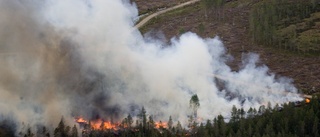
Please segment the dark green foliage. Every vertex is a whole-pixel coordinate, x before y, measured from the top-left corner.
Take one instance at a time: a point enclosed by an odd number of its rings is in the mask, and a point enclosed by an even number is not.
[[[260,106],[260,112],[264,111],[266,113],[261,113],[253,117],[249,114],[247,118],[241,118],[237,121],[238,120],[230,121],[227,125],[227,127],[233,128],[233,132],[237,135],[244,136],[276,136],[318,136],[318,118],[314,110],[318,103],[317,99],[311,102],[313,103],[307,104],[302,103],[302,105],[298,107],[292,103],[284,105],[282,109],[276,108],[272,109],[269,107],[265,108]],[[253,110],[247,111],[251,113]],[[237,114],[233,116],[237,118]]]
[[[200,34],[203,34],[205,31],[205,27],[203,23],[200,23],[198,26],[198,30]]]
[[[199,107],[200,105],[198,96],[196,94],[192,96],[190,100],[190,106],[193,107]]]
[[[55,128],[54,133],[54,137],[78,137],[78,130],[75,124],[72,128],[70,126],[66,125],[65,124],[64,118],[62,117],[59,123],[57,128]],[[46,136],[49,136],[49,133],[47,133]],[[84,130],[88,130],[87,128],[89,127],[85,127],[86,129]],[[82,135],[85,136],[86,136],[86,134]]]
[[[190,117],[197,118],[197,111],[200,106],[199,99],[197,95],[198,94],[196,94],[192,96],[189,103],[190,105],[191,110],[192,109],[193,113],[194,114]]]
[[[255,109],[251,108],[246,112],[241,108],[239,109],[233,106],[232,115],[229,123],[226,123],[223,116],[219,115],[218,117],[214,118],[213,123],[209,120],[205,123],[193,124],[194,121],[192,117],[190,117],[190,130],[186,130],[182,128],[182,127],[179,121],[177,125],[172,127],[172,130],[162,128],[155,130],[152,128],[147,129],[145,133],[141,131],[129,133],[125,135],[134,136],[172,136],[170,137],[181,136],[217,137],[232,136],[237,136],[241,137],[245,136],[266,137],[274,137],[279,136],[283,137],[292,136],[319,136],[318,125],[319,127],[319,115],[318,111],[319,107],[319,103],[317,99],[313,99],[310,104],[302,104],[298,106],[293,103],[286,104],[280,107],[279,105],[273,108],[269,105],[266,107],[263,106],[259,108],[259,114]],[[171,118],[168,120],[171,121]]]
[[[15,128],[13,128],[15,125],[13,121],[7,119],[5,120],[0,120],[0,137],[14,137],[14,132]]]
[[[78,131],[76,125],[74,125],[72,129],[71,136],[72,137],[78,137]]]
[[[179,32],[180,35],[186,32],[187,31],[183,28],[181,28],[180,27]]]
[[[316,4],[315,0],[263,0],[255,5],[252,9],[250,16],[250,30],[253,40],[257,43],[262,45],[273,46],[282,49],[289,50],[301,53],[320,53],[320,35],[318,27],[320,16],[320,4]]]
[[[58,126],[54,131],[54,137],[67,137],[67,134],[65,128],[66,128],[64,122],[64,118],[61,118],[60,122],[59,122]]]
[[[146,111],[144,107],[143,106],[140,112],[140,114],[138,114],[138,116],[140,120],[140,122],[139,123],[141,124],[139,124],[141,129],[141,130],[145,131],[146,129],[147,124]]]
[[[189,129],[184,129],[178,120],[176,125],[173,125],[174,121],[170,115],[166,129],[164,126],[156,127],[155,122],[150,114],[147,120],[146,118],[147,114],[146,110],[142,108],[139,115],[139,119],[137,125],[131,126],[133,122],[131,115],[128,115],[123,121],[127,126],[120,126],[118,130],[104,129],[97,130],[90,127],[90,124],[81,128],[83,137],[102,137],[106,136],[133,137],[181,137],[186,136],[209,137],[223,137],[228,136],[235,137],[233,136],[246,137],[273,137],[302,136],[319,137],[319,119],[320,115],[319,110],[319,102],[318,97],[314,96],[310,103],[306,104],[303,102],[299,105],[292,103],[281,105],[277,105],[273,108],[269,105],[260,107],[258,113],[255,109],[251,108],[246,112],[241,108],[232,107],[230,122],[226,123],[224,118],[221,114],[212,120],[214,121],[208,120],[204,123],[196,123],[192,116],[190,118]],[[59,137],[78,137],[78,130],[76,126],[71,127],[65,124],[63,117],[54,131],[54,136]],[[45,137],[50,136],[47,127],[41,127],[42,129],[35,135],[30,127],[26,126],[23,132],[20,132],[20,136],[30,137],[37,136]],[[0,135],[11,135],[5,133],[0,127]],[[161,121],[158,123],[166,123]]]

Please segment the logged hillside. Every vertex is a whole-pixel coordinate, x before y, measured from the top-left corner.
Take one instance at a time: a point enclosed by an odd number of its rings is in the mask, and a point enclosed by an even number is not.
[[[319,52],[317,51],[319,44],[318,37],[320,29],[319,26],[319,4],[312,5],[312,1],[286,0],[279,1],[279,3],[285,3],[276,5],[272,0],[238,0],[224,3],[220,6],[208,6],[205,1],[180,9],[162,15],[152,20],[140,30],[144,33],[155,34],[159,31],[165,34],[167,39],[177,36],[185,32],[190,31],[196,33],[202,37],[213,37],[218,35],[223,41],[229,53],[234,56],[234,60],[229,61],[229,65],[235,70],[239,70],[242,55],[249,52],[259,53],[261,59],[261,63],[265,64],[270,68],[272,72],[278,75],[289,77],[293,79],[299,90],[306,92],[314,92],[320,90],[320,70],[319,72],[320,61]],[[273,10],[274,14],[263,14],[270,6]],[[276,17],[271,15],[278,15],[280,8],[284,11]],[[296,6],[294,5],[307,5],[305,6]],[[296,11],[295,8],[301,8]],[[260,6],[265,7],[265,10]]]
[[[137,6],[139,10],[139,15],[155,11],[165,8],[184,2],[189,0],[132,0],[130,1],[136,3]]]

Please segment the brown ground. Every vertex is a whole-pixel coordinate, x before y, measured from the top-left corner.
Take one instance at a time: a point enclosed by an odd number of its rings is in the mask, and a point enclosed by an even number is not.
[[[183,2],[187,1],[189,0],[131,0],[131,1],[136,3],[139,10],[139,14],[141,14],[145,13],[149,11],[153,11],[161,8],[170,7],[174,5],[176,5]]]
[[[308,92],[314,87],[316,91],[320,91],[320,56],[306,56],[270,47],[266,47],[261,45],[257,45],[253,43],[249,34],[249,13],[252,3],[247,3],[243,2],[243,3],[234,4],[230,3],[225,7],[223,15],[218,18],[217,12],[213,11],[205,18],[205,13],[202,9],[199,4],[196,4],[170,14],[162,15],[141,29],[144,32],[152,30],[162,31],[168,39],[183,32],[188,31],[194,32],[203,37],[213,37],[218,34],[223,41],[230,54],[234,56],[235,60],[229,63],[234,70],[238,70],[242,53],[252,52],[260,54],[261,63],[266,64],[270,69],[270,71],[279,75],[289,77],[293,79],[297,87],[301,90]],[[180,2],[177,0],[168,0],[158,1],[156,0],[151,7],[156,7],[160,5],[167,5],[167,2],[171,1],[175,3]],[[141,2],[137,1],[139,7],[148,7],[152,2],[149,3],[145,1]],[[201,25],[203,29],[199,29]],[[147,3],[149,4],[142,4]]]

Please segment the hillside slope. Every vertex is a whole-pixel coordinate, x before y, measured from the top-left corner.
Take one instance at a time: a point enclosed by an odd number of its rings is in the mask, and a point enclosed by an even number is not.
[[[151,31],[160,31],[164,33],[167,39],[178,36],[182,33],[189,31],[194,32],[203,37],[213,37],[217,35],[222,39],[229,53],[234,56],[234,60],[229,62],[230,66],[235,70],[239,69],[241,61],[241,56],[245,53],[251,52],[258,53],[261,58],[261,63],[265,64],[270,68],[271,72],[275,73],[278,75],[284,76],[292,78],[299,89],[308,92],[320,91],[320,56],[308,56],[288,51],[260,45],[254,43],[251,36],[249,34],[249,21],[250,11],[256,2],[245,0],[239,0],[237,1],[227,3],[222,10],[217,10],[205,11],[201,5],[202,4],[197,4],[162,15],[151,21],[144,27],[140,30],[144,33]]]

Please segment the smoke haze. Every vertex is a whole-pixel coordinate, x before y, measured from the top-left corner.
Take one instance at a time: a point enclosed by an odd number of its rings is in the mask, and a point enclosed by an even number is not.
[[[197,94],[200,101],[198,116],[204,119],[211,119],[220,114],[227,116],[230,112],[233,105],[247,109],[252,106],[256,108],[269,102],[273,105],[290,101],[301,100],[290,78],[276,78],[275,74],[270,73],[267,66],[255,64],[260,61],[258,55],[252,53],[244,55],[241,70],[233,71],[226,64],[230,56],[226,54],[223,44],[218,37],[203,39],[193,33],[186,33],[177,38],[172,38],[169,45],[149,37],[143,37],[139,31],[135,28],[133,20],[139,15],[136,6],[126,1],[114,0],[62,0],[24,1],[0,0],[0,111],[1,115],[0,120],[10,117],[16,120],[19,129],[20,123],[24,122],[33,126],[41,124],[45,125],[56,126],[63,115],[68,123],[73,123],[73,117],[82,116],[91,119],[99,117],[119,120],[129,114],[135,115],[143,105],[149,114],[154,115],[157,120],[167,120],[171,114],[173,120],[186,124],[188,115],[190,114],[189,101],[192,95]]]

